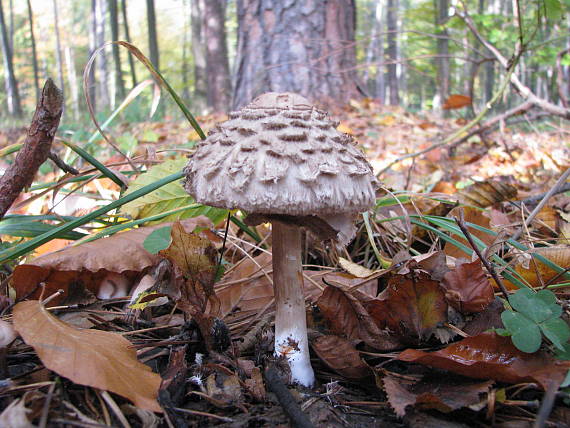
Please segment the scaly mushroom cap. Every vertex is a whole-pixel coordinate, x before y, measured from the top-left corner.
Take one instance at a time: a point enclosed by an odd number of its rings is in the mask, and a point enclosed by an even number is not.
[[[369,164],[350,136],[336,130],[337,124],[328,118],[327,113],[316,108],[300,95],[289,93],[268,93],[260,96],[238,112],[229,113],[230,119],[211,130],[207,139],[199,143],[196,151],[191,157],[184,171],[186,175],[185,188],[199,202],[207,205],[231,209],[239,208],[254,213],[300,216],[314,215],[323,218],[333,215],[358,213],[366,210],[374,204],[377,181]]]

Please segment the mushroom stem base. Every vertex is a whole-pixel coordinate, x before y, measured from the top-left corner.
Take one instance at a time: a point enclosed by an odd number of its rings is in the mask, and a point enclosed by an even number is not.
[[[314,373],[310,361],[307,333],[301,257],[301,231],[299,227],[275,221],[272,225],[273,257],[273,275],[275,294],[276,311],[275,328],[275,354],[287,358],[291,371],[291,380],[308,387],[313,385],[315,381]]]

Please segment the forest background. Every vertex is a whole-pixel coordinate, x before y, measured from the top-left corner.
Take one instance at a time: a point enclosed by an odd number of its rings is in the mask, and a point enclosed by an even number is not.
[[[505,74],[505,68],[481,43],[463,20],[454,15],[456,7],[463,8],[463,3],[447,0],[365,0],[325,2],[292,2],[285,7],[277,1],[276,13],[284,13],[281,9],[291,9],[302,19],[313,19],[309,9],[329,8],[331,14],[337,13],[335,23],[338,40],[327,52],[322,40],[313,39],[307,34],[305,58],[277,42],[266,43],[279,31],[286,30],[286,22],[272,33],[253,34],[250,24],[238,26],[238,19],[260,21],[260,31],[268,30],[255,10],[273,7],[261,1],[183,0],[133,0],[25,1],[3,0],[0,18],[3,59],[2,85],[7,91],[0,93],[0,115],[3,128],[24,124],[35,106],[40,86],[48,76],[64,89],[65,109],[60,130],[72,132],[78,140],[86,136],[87,110],[82,93],[82,76],[88,60],[98,47],[111,40],[128,40],[144,52],[196,114],[240,107],[265,90],[295,89],[316,101],[340,104],[363,97],[374,98],[385,104],[400,105],[412,112],[431,110],[439,111],[450,94],[469,96],[473,103],[472,115],[494,96]],[[549,0],[543,2],[523,1],[477,0],[464,3],[481,37],[499,49],[507,59],[521,51],[516,73],[522,83],[541,99],[558,105],[570,90],[570,56],[566,55],[570,37],[568,18],[570,2]],[[132,59],[126,49],[113,45],[99,53],[86,83],[96,112],[102,118],[119,105],[128,91],[150,75],[143,65]],[[153,97],[152,91],[145,91],[123,112],[125,121],[146,120]],[[258,37],[272,53],[261,58],[265,71],[256,70],[247,63],[261,59],[248,56]],[[515,91],[506,90],[493,106],[496,113],[506,111],[521,103]],[[304,86],[299,82],[313,74],[341,75],[340,80],[322,88],[310,83]],[[182,118],[182,114],[173,103],[166,103],[155,117]],[[273,76],[288,74],[298,82],[275,82]],[[291,72],[290,67],[303,59],[305,70]],[[312,52],[321,49],[321,57]]]

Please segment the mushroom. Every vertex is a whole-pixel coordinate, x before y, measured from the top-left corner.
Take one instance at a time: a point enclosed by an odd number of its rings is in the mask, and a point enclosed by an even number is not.
[[[207,139],[198,144],[185,169],[185,189],[201,204],[230,209],[240,209],[248,213],[246,222],[251,225],[270,221],[272,225],[273,271],[276,310],[275,327],[275,354],[286,357],[291,371],[291,380],[306,386],[314,385],[314,374],[309,358],[301,258],[301,228],[305,227],[322,240],[330,240],[341,246],[346,245],[355,235],[354,217],[374,204],[377,181],[364,155],[356,146],[351,137],[336,130],[337,123],[329,119],[327,113],[314,107],[302,96],[291,93],[266,93],[239,111],[230,113],[228,121],[220,124],[210,131]]]

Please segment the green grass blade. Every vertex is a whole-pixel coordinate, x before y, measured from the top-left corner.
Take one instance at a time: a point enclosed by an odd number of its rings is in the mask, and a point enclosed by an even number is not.
[[[70,142],[61,139],[62,143],[68,147],[76,153],[95,168],[100,171],[103,175],[110,179],[122,188],[126,186],[124,182],[112,171],[85,150],[74,144]]]
[[[68,232],[87,223],[128,202],[138,198],[163,186],[173,181],[181,179],[184,174],[180,171],[148,185],[107,205],[73,221],[64,224],[52,230],[32,239],[0,252],[0,264],[26,254],[43,244],[55,238],[59,238],[61,234]]]

